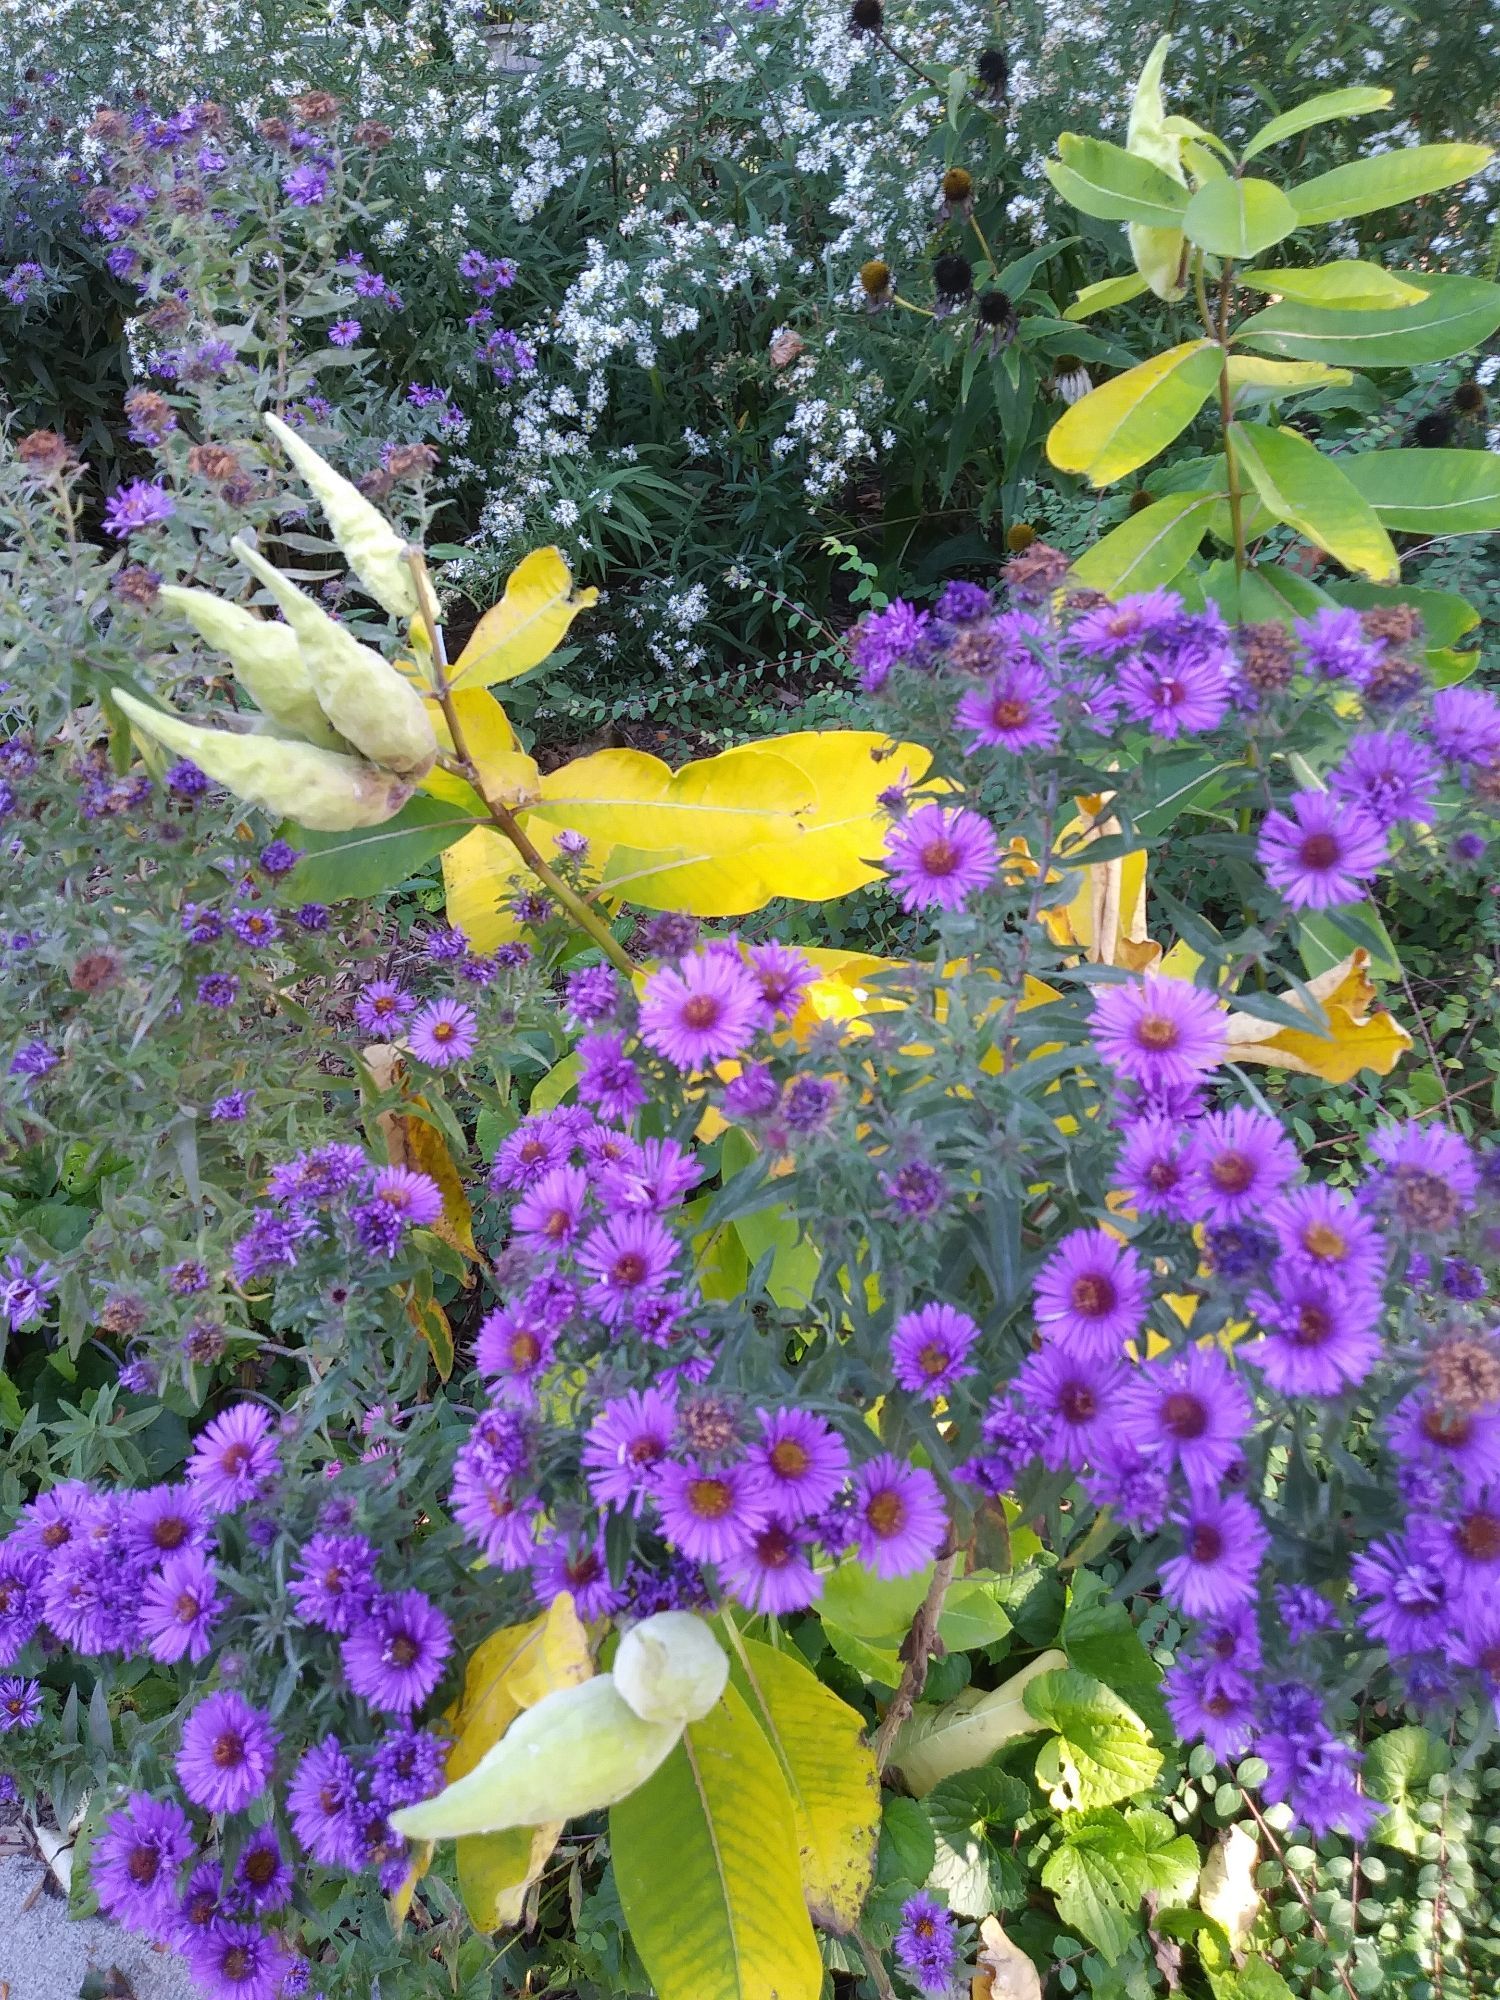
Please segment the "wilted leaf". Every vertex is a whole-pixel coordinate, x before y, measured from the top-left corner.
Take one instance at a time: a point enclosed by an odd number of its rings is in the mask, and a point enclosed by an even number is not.
[[[996,1917],[990,1915],[980,1923],[981,1946],[976,1972],[971,1982],[971,2000],[1043,2000],[1040,1978],[1034,1962],[1007,1935]]]

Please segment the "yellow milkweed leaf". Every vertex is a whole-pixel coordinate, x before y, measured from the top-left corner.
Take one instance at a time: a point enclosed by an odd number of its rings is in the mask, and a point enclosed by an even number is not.
[[[661,759],[633,749],[608,749],[577,759],[542,778],[536,816],[557,827],[573,829],[595,840],[664,852],[681,852],[707,859],[736,854],[761,841],[792,834],[795,815],[811,804],[811,783],[792,762],[777,755],[772,740],[739,747],[687,764],[675,773]]]
[[[520,928],[507,908],[511,894],[531,880],[530,872],[511,842],[490,827],[476,827],[442,854],[448,923],[464,932],[476,953],[489,954],[501,943],[519,936]]]
[[[539,773],[533,760],[523,751],[505,710],[498,700],[483,687],[458,687],[450,696],[465,749],[477,768],[485,796],[514,809],[534,804],[539,792]],[[424,781],[423,790],[483,815],[484,801],[462,778],[435,768]],[[456,750],[448,718],[439,702],[429,695],[425,704],[442,753],[454,757]]]
[[[1174,346],[1101,385],[1068,409],[1049,431],[1046,448],[1049,460],[1062,471],[1086,475],[1094,487],[1102,488],[1153,459],[1189,425],[1218,383],[1223,354],[1215,342],[1199,339]]]
[[[1286,394],[1301,390],[1346,385],[1354,379],[1351,371],[1315,361],[1280,361],[1249,355],[1232,355],[1227,363],[1231,391],[1263,390],[1269,393]]]
[[[1232,1060],[1257,1062],[1338,1083],[1349,1082],[1362,1068],[1387,1076],[1412,1045],[1412,1037],[1378,1002],[1377,990],[1368,976],[1369,953],[1360,947],[1340,963],[1308,982],[1307,990],[1322,1007],[1329,1021],[1326,1034],[1311,1019],[1307,1032],[1279,1027],[1231,1009],[1228,1019],[1229,1050]],[[1281,996],[1292,1008],[1302,1007],[1296,994]]]
[[[454,667],[454,686],[485,687],[516,678],[541,662],[560,644],[577,614],[595,604],[599,593],[592,587],[574,591],[572,575],[559,549],[549,546],[530,552],[510,575],[501,601],[484,614]]]
[[[381,1121],[385,1126],[392,1163],[424,1173],[437,1183],[443,1198],[443,1212],[433,1231],[466,1257],[477,1261],[480,1255],[472,1232],[472,1214],[462,1179],[440,1131],[419,1116],[391,1115]],[[420,1096],[414,1100],[415,1106],[423,1105]]]

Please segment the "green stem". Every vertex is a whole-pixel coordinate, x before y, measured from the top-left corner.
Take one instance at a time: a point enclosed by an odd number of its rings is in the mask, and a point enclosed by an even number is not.
[[[442,631],[437,616],[435,595],[422,551],[411,547],[408,556],[433,664],[433,688],[450,732],[457,765],[483,801],[493,826],[513,845],[529,869],[567,911],[574,922],[596,942],[612,964],[629,979],[638,968],[601,919],[543,858],[508,806],[490,795],[484,774],[470,752],[454,701]]]
[[[1232,394],[1229,372],[1230,354],[1228,324],[1232,263],[1225,261],[1219,287],[1217,320],[1210,313],[1203,273],[1203,252],[1195,257],[1195,282],[1198,306],[1209,337],[1217,341],[1221,350],[1219,397],[1222,436],[1237,585],[1241,582],[1247,563],[1239,469],[1231,435],[1233,417]]]

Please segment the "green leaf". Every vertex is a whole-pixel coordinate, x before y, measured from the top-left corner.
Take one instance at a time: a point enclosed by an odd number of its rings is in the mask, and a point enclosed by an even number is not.
[[[1031,1714],[1056,1734],[1037,1756],[1037,1776],[1058,1811],[1069,1811],[1110,1804],[1148,1787],[1164,1761],[1138,1714],[1106,1685],[1086,1674],[1069,1668],[1040,1676],[1027,1685],[1023,1699]]]
[[[1389,310],[1360,311],[1321,307],[1286,301],[1265,308],[1240,325],[1234,338],[1257,351],[1292,359],[1308,359],[1361,368],[1402,367],[1452,358],[1487,340],[1500,326],[1500,287],[1471,277],[1418,273],[1427,296],[1418,303]]]
[[[1406,532],[1437,534],[1491,532],[1500,528],[1500,454],[1481,450],[1398,448],[1357,454],[1341,461],[1349,479],[1372,507],[1386,527]]]
[[[1447,1744],[1419,1725],[1407,1725],[1391,1731],[1372,1742],[1364,1758],[1364,1779],[1366,1792],[1390,1807],[1373,1831],[1374,1840],[1414,1856],[1419,1852],[1419,1835],[1425,1830],[1416,1814],[1427,1800],[1430,1780],[1449,1769],[1451,1757]]]
[[[1187,189],[1158,166],[1112,143],[1065,132],[1057,140],[1061,160],[1045,162],[1046,171],[1056,191],[1079,210],[1098,219],[1170,228],[1178,227],[1189,198]]]
[[[366,899],[407,880],[433,858],[464,837],[477,822],[445,801],[419,795],[411,799],[392,819],[379,826],[338,833],[310,831],[289,823],[281,830],[292,846],[303,850],[303,858],[281,886],[282,899],[295,903]]]
[[[1093,1944],[1111,1966],[1127,1950],[1136,1927],[1132,1915],[1133,1901],[1128,1895],[1110,1853],[1101,1843],[1067,1841],[1050,1856],[1042,1870],[1041,1881],[1054,1897],[1061,1922]]]
[[[793,1806],[780,1764],[742,1697],[731,1686],[707,1717],[688,1726],[680,1743],[645,1784],[609,1812],[610,1848],[624,1918],[658,2000],[818,2000],[824,1971],[802,1892]]]
[[[1294,620],[1307,618],[1334,601],[1317,584],[1291,570],[1265,565],[1250,565],[1239,578],[1231,561],[1212,563],[1204,573],[1204,590],[1232,622],[1262,622],[1274,620],[1290,625]]]
[[[1298,228],[1298,217],[1286,195],[1270,181],[1252,177],[1241,179],[1222,178],[1208,181],[1192,195],[1182,219],[1182,229],[1192,242],[1214,254],[1243,261],[1278,242]]]
[[[1218,383],[1223,355],[1217,343],[1200,338],[1168,349],[1094,389],[1057,419],[1047,439],[1047,456],[1060,470],[1086,475],[1095,487],[1104,487],[1155,457],[1190,424]]]
[[[1277,294],[1285,299],[1326,308],[1384,310],[1418,303],[1428,295],[1426,286],[1414,284],[1374,263],[1356,259],[1341,259],[1313,268],[1273,268],[1244,270],[1236,274],[1237,282],[1248,288]]]
[[[884,1794],[877,1864],[877,1880],[882,1883],[907,1882],[921,1885],[927,1881],[936,1856],[935,1838],[928,1816],[916,1801],[893,1793]]]
[[[959,1579],[949,1589],[939,1621],[939,1636],[948,1652],[966,1652],[993,1645],[1006,1638],[1011,1630],[1011,1620],[999,1600],[996,1584],[981,1577]]]
[[[836,1656],[862,1676],[882,1686],[894,1689],[901,1682],[902,1662],[895,1643],[877,1644],[849,1631],[825,1615],[821,1619],[822,1632]]]
[[[1340,909],[1306,912],[1296,920],[1298,951],[1309,979],[1342,963],[1357,946],[1370,951],[1370,973],[1381,979],[1400,980],[1401,967],[1397,951],[1375,906],[1366,900]]]
[[[877,1831],[880,1821],[880,1789],[871,1750],[863,1739],[863,1718],[826,1687],[797,1656],[749,1639],[730,1649],[730,1679],[742,1695],[776,1755],[790,1793],[799,1847],[803,1890],[812,1915],[821,1928],[845,1935],[853,1929],[874,1878]]]
[[[1170,1723],[1158,1690],[1162,1673],[1144,1645],[1124,1603],[1110,1601],[1105,1585],[1096,1574],[1081,1570],[1072,1589],[1058,1638],[1071,1665],[1096,1679],[1125,1699],[1153,1732],[1170,1737]],[[1225,769],[1223,764],[1210,765],[1211,774]]]
[[[1493,156],[1491,148],[1480,145],[1453,143],[1396,148],[1352,161],[1290,189],[1290,201],[1302,226],[1354,217],[1407,202],[1462,181],[1481,171]]]
[[[1192,1838],[1175,1834],[1171,1821],[1159,1811],[1140,1809],[1123,1814],[1109,1809],[1084,1814],[1066,1827],[1065,1844],[1050,1858],[1041,1878],[1054,1893],[1062,1920],[1093,1941],[1111,1962],[1123,1951],[1136,1927],[1135,1914],[1148,1891],[1166,1903],[1181,1902],[1192,1892],[1197,1880],[1200,1859]]]
[[[1127,275],[1098,281],[1081,289],[1063,313],[1063,319],[1072,322],[1081,321],[1138,297],[1148,289],[1146,280],[1136,272]]]
[[[1212,492],[1174,493],[1135,513],[1090,548],[1073,564],[1073,576],[1081,586],[1098,590],[1114,598],[1167,585],[1178,575],[1196,551],[1220,496]]]
[[[1390,581],[1399,576],[1399,562],[1392,542],[1374,511],[1337,464],[1296,431],[1249,422],[1235,422],[1229,431],[1240,461],[1264,506],[1278,519],[1290,525],[1346,566],[1379,581]]]
[[[1367,114],[1384,108],[1392,102],[1392,91],[1373,87],[1351,87],[1319,94],[1273,118],[1254,133],[1244,149],[1243,158],[1249,160],[1282,140],[1324,122]]]
[[[925,1804],[935,1841],[935,1856],[929,1878],[933,1886],[945,1892],[951,1907],[962,1915],[979,1918],[1021,1901],[1025,1886],[1019,1865],[1010,1850],[1012,1830],[1029,1808],[1027,1788],[1015,1777],[990,1769],[965,1772],[945,1780],[928,1795]]]

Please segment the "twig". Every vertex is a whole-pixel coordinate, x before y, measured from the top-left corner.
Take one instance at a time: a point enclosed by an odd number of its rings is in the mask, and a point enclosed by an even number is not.
[[[949,1547],[939,1556],[929,1588],[912,1621],[901,1649],[904,1665],[901,1681],[871,1742],[877,1771],[883,1771],[897,1733],[924,1689],[930,1659],[938,1643],[938,1626],[946,1595],[956,1567],[957,1550]]]
[[[886,1969],[878,1953],[861,1932],[857,1930],[854,1934],[855,1940],[880,2000],[897,2000]]]
[[[1315,1910],[1300,1876],[1286,1864],[1284,1851],[1256,1803],[1242,1786],[1241,1797],[1282,1868],[1296,1895],[1306,1911],[1314,1934],[1332,1959],[1335,1948]],[[1343,1964],[1334,1964],[1332,1969],[1350,2000],[1359,2000],[1359,1996]]]

